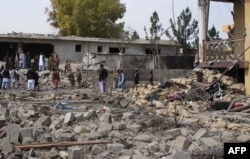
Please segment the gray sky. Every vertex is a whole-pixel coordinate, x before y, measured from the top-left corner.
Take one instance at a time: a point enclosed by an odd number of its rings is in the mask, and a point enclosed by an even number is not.
[[[3,34],[9,33],[13,31],[17,32],[30,33],[40,33],[38,34],[56,33],[56,30],[51,27],[46,21],[47,17],[45,13],[45,7],[50,7],[50,0],[0,0],[0,16],[1,22],[0,33]],[[120,0],[121,2],[126,4],[127,12],[126,10],[125,16],[120,20],[125,22],[125,28],[130,28],[137,31],[141,38],[145,38],[144,27],[150,28],[150,17],[155,10],[159,14],[160,21],[165,29],[169,27],[169,19],[174,17],[178,17],[181,11],[187,7],[189,7],[194,19],[198,20],[198,0]],[[227,37],[225,33],[222,33],[221,29],[222,25],[231,24],[233,23],[233,19],[230,12],[234,6],[230,3],[226,3],[212,2],[210,7],[210,11],[209,28],[214,24],[217,30],[221,32],[220,37]],[[163,39],[167,39],[164,36]]]

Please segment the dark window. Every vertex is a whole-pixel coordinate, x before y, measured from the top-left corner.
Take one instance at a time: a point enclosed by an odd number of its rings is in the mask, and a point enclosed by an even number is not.
[[[148,54],[157,54],[155,49],[151,48],[146,48],[145,53]],[[158,48],[158,53],[161,54],[161,50],[159,49]]]
[[[102,52],[103,48],[102,46],[98,46],[97,48],[97,52]]]
[[[121,53],[119,52],[125,53],[125,48],[120,48],[110,47],[109,49],[109,53]]]
[[[76,46],[75,44],[75,52],[81,52],[82,48],[82,46],[77,44]]]

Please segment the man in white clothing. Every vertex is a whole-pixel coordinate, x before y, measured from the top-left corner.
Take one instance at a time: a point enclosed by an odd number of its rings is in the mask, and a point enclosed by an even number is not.
[[[42,52],[41,51],[39,58],[39,71],[44,71],[45,63],[45,58]]]

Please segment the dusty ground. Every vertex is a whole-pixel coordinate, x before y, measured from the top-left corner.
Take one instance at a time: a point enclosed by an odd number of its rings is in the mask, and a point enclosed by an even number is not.
[[[238,120],[239,114],[235,113],[227,115],[224,111],[212,111],[206,110],[207,105],[207,101],[188,101],[182,100],[168,101],[167,96],[172,93],[176,93],[184,91],[188,88],[188,84],[181,85],[177,84],[172,87],[166,88],[162,88],[157,85],[151,86],[144,84],[133,89],[133,82],[127,81],[127,87],[125,92],[120,92],[111,88],[112,84],[112,74],[109,74],[108,83],[108,91],[104,94],[99,93],[97,76],[97,72],[89,72],[87,82],[90,84],[88,88],[67,89],[68,79],[62,75],[58,90],[52,90],[51,85],[50,76],[45,76],[40,78],[40,91],[26,91],[26,81],[24,77],[20,82],[20,88],[16,90],[0,90],[0,152],[7,158],[11,159],[15,158],[44,159],[73,159],[80,155],[88,159],[102,158],[111,159],[162,159],[221,158],[223,155],[223,142],[250,142],[250,130],[249,121],[242,122]],[[108,140],[112,143],[101,145],[87,145],[75,147],[74,146],[59,148],[20,150],[14,147],[18,144],[23,144],[61,142],[68,141],[73,142],[86,140],[88,141],[103,140]],[[68,104],[63,109],[59,108],[57,104],[63,104],[66,100]],[[231,93],[229,97],[234,98],[239,94]],[[86,81],[87,72],[82,72]],[[16,128],[14,132],[8,128]],[[182,78],[179,83],[184,83]],[[20,134],[20,138],[15,137]],[[228,116],[233,118],[226,119]]]

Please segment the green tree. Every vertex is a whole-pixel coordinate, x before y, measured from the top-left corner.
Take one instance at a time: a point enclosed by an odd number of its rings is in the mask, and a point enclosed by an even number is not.
[[[207,41],[216,40],[220,40],[221,38],[219,36],[220,32],[219,34],[219,30],[218,32],[215,27],[214,28],[214,24],[211,28],[211,30],[210,28],[207,32]]]
[[[134,30],[130,27],[127,28],[127,29],[122,32],[120,33],[122,33],[121,38],[122,40],[126,41],[130,41],[135,40],[140,38],[139,35],[136,30]]]
[[[48,22],[54,27],[58,29],[61,35],[72,35],[88,37],[113,38],[120,38],[122,32],[124,28],[124,22],[116,23],[117,20],[122,18],[126,10],[125,4],[120,3],[120,1],[114,0],[97,0],[99,1],[91,0],[51,0],[51,8],[46,8],[46,13],[48,13]]]
[[[144,30],[146,35],[146,39],[148,40],[155,41],[160,40],[160,39],[162,35],[162,33],[164,29],[162,27],[162,23],[161,25],[160,20],[157,12],[155,10],[150,18],[151,26],[149,30],[150,32],[150,38],[148,35],[147,29],[144,25]]]
[[[133,31],[131,37],[132,40],[140,39],[140,37],[138,33],[136,32],[138,31]]]
[[[150,50],[152,51],[151,52],[154,56],[154,67],[155,69],[157,63],[159,65],[156,67],[160,68],[160,52],[158,48],[158,43],[162,35],[164,35],[164,29],[162,27],[162,23],[161,25],[160,20],[157,12],[155,10],[150,18],[151,26],[149,30],[150,32],[150,36],[149,38],[147,31],[147,29],[144,25],[144,30],[146,35],[146,39],[149,40],[153,44],[154,48]]]
[[[169,30],[166,30],[166,35],[170,40],[174,40],[178,42],[184,49],[191,49],[195,47],[194,45],[198,38],[198,31],[199,33],[198,26],[198,21],[194,19],[192,21],[192,14],[189,8],[188,7],[180,13],[179,17],[177,17],[177,22],[175,23],[173,19],[170,19],[170,27],[172,31],[172,34],[170,34]]]

